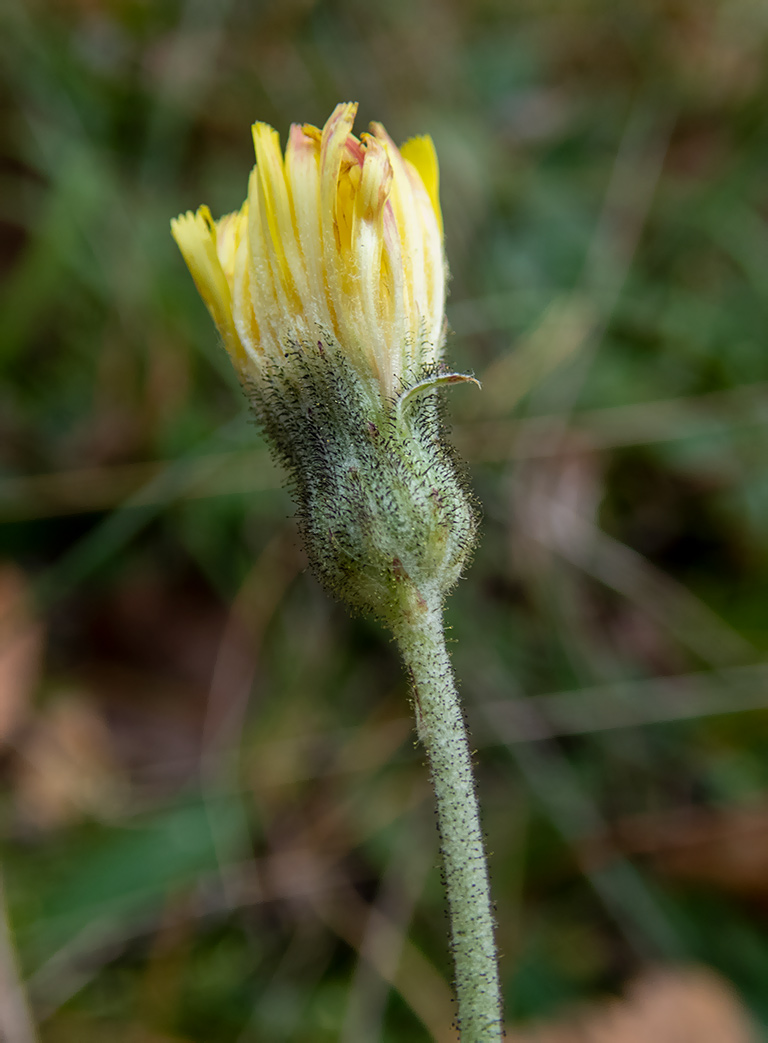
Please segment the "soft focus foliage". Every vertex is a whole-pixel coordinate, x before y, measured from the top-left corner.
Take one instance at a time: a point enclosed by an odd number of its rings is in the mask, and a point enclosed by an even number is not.
[[[768,660],[768,476],[766,315],[768,311],[768,12],[759,0],[543,3],[281,3],[121,0],[11,0],[0,12],[2,127],[0,477],[0,718],[4,892],[19,964],[43,1043],[242,1043],[451,1040],[449,970],[429,789],[409,718],[407,680],[380,628],[328,601],[305,569],[288,494],[247,416],[232,369],[168,231],[168,217],[206,201],[217,215],[238,209],[252,156],[249,123],[321,125],[339,98],[360,99],[360,126],[379,118],[397,142],[428,131],[440,156],[445,242],[451,266],[447,357],[453,369],[475,372],[485,386],[449,392],[455,437],[485,510],[481,549],[449,605],[455,659],[476,747],[511,1022],[564,1032],[573,1010],[604,1011],[646,965],[703,964],[696,995],[745,1004],[755,1025],[768,1027]],[[639,1005],[630,985],[624,1024]]]

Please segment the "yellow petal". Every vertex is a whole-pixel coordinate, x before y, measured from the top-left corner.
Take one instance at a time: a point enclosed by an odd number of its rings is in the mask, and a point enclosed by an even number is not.
[[[248,251],[245,259],[250,271],[249,287],[252,306],[262,332],[270,338],[278,353],[284,350],[286,337],[283,332],[287,324],[291,324],[295,310],[289,300],[282,272],[280,257],[273,248],[265,207],[258,168],[254,167],[250,175],[248,197]]]
[[[302,287],[296,287],[296,278],[300,273],[296,248],[295,233],[282,153],[278,133],[265,123],[255,123],[252,129],[257,165],[258,181],[260,188],[259,197],[264,228],[269,234],[273,251],[278,260],[279,272],[287,294],[299,311]]]
[[[412,138],[405,142],[401,147],[400,151],[403,158],[412,164],[420,176],[429,196],[438,224],[441,236],[443,235],[443,223],[439,197],[439,167],[435,148],[431,136],[425,135]]]
[[[236,255],[244,231],[247,226],[248,205],[247,200],[242,209],[224,216],[216,222],[216,244],[217,252],[222,269],[228,284],[231,288],[233,281]]]
[[[393,174],[392,167],[385,150],[377,139],[369,135],[362,136],[366,148],[361,180],[357,198],[358,217],[368,220],[379,219],[383,206],[390,194]]]
[[[415,317],[417,327],[424,316],[417,316],[418,306],[426,297],[425,281],[424,242],[425,232],[422,213],[417,204],[414,193],[414,187],[426,194],[420,178],[411,165],[406,163],[396,146],[382,125],[378,123],[371,123],[371,130],[375,138],[380,141],[390,161],[393,172],[392,188],[390,199],[402,248],[401,257],[403,272],[403,298],[402,305],[406,312]]]
[[[196,213],[188,212],[171,221],[171,232],[181,251],[199,292],[231,354],[239,361],[243,361],[244,353],[237,336],[232,314],[231,291],[218,254],[217,245],[217,228],[207,206],[201,206]]]
[[[337,303],[343,299],[342,278],[344,259],[339,258],[338,246],[337,201],[339,177],[346,147],[346,141],[351,132],[357,108],[357,103],[342,103],[336,107],[323,129],[320,158],[320,199],[323,254],[330,301],[334,311],[338,311]]]
[[[286,150],[285,165],[286,176],[292,201],[298,247],[307,274],[308,293],[303,306],[312,313],[314,320],[329,329],[332,324],[329,308],[327,279],[324,268],[323,257],[320,194],[320,162],[321,132],[316,128],[306,125],[302,126],[294,124],[291,128]]]

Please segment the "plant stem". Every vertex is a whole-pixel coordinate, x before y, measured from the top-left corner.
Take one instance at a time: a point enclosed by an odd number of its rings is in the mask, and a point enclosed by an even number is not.
[[[487,863],[482,836],[467,733],[444,637],[441,606],[414,613],[393,628],[411,678],[418,733],[428,755],[436,798],[438,824],[450,918],[461,1043],[493,1043],[503,1038],[501,999]]]

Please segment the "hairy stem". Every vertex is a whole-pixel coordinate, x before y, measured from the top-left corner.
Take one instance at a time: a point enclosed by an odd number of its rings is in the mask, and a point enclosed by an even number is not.
[[[428,755],[436,798],[438,824],[450,918],[461,1043],[493,1043],[503,1038],[501,1002],[489,880],[466,730],[443,633],[442,609],[438,608],[415,613],[393,629],[406,664],[411,674],[418,733]]]

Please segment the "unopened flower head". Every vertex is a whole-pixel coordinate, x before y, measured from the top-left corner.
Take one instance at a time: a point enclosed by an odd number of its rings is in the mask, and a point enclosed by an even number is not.
[[[355,104],[338,105],[323,129],[293,125],[284,157],[275,131],[260,122],[253,127],[256,159],[243,209],[214,222],[206,206],[173,220],[172,231],[240,376],[264,435],[289,473],[311,563],[326,586],[353,606],[375,612],[389,623],[438,604],[458,577],[475,539],[475,510],[444,437],[437,400],[439,385],[469,379],[443,368],[445,273],[436,153],[429,137],[415,138],[398,150],[379,123],[358,138],[352,134]]]
[[[266,363],[284,359],[294,347],[318,342],[343,352],[360,375],[374,377],[385,399],[393,396],[408,382],[439,365],[444,337],[445,268],[436,153],[430,137],[415,137],[398,149],[380,124],[372,123],[370,133],[357,137],[351,132],[357,105],[339,104],[322,130],[310,125],[292,125],[284,157],[277,132],[262,122],[252,127],[256,158],[243,208],[214,222],[206,206],[172,221],[172,231],[240,375],[245,383],[258,383]]]

